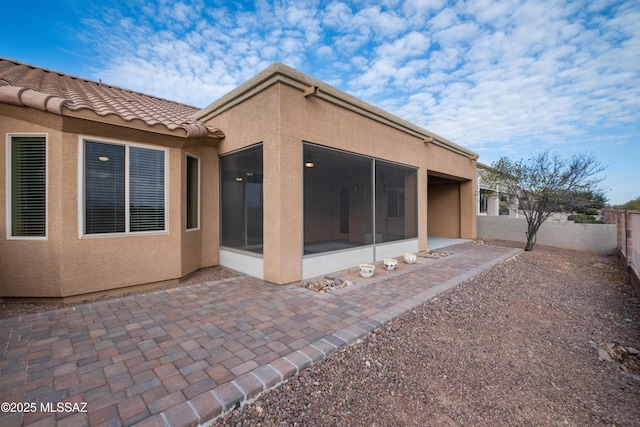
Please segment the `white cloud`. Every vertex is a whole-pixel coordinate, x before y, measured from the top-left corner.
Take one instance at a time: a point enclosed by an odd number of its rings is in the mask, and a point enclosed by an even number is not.
[[[334,28],[343,31],[347,29],[353,18],[353,14],[351,8],[343,2],[333,2],[327,6],[323,15],[322,21],[325,26],[329,28]]]
[[[296,67],[453,140],[473,148],[508,141],[522,141],[527,138],[574,138],[589,132],[589,127],[634,122],[638,115],[640,76],[640,9],[632,0],[618,4],[611,0],[586,3],[551,0],[484,0],[460,2],[409,0],[402,2],[390,0],[371,7],[344,0],[323,5],[313,1],[258,2],[253,10],[240,4],[221,7],[206,6],[202,1],[173,3],[139,3],[105,11],[105,15],[89,23],[83,36],[88,43],[102,43],[95,48],[105,54],[103,69],[97,73],[104,81],[199,106],[206,105],[277,60]]]
[[[504,28],[513,13],[520,5],[520,0],[479,0],[470,2],[465,5],[465,12],[473,16],[480,25],[488,25],[494,28]]]
[[[406,24],[401,16],[393,12],[383,11],[377,5],[372,7],[368,7],[357,12],[350,24],[362,31],[369,30],[379,39],[396,36],[402,33],[406,28]]]
[[[449,28],[459,23],[459,18],[457,12],[452,8],[445,8],[436,15],[428,20],[425,24],[428,29],[433,32],[440,30]]]
[[[434,32],[433,37],[434,41],[440,44],[443,48],[460,46],[461,45],[466,46],[474,40],[478,32],[478,25],[474,22],[465,22],[451,25],[451,26]]]
[[[146,5],[146,14],[127,16],[128,10],[108,9],[97,19],[88,21],[86,40],[101,40],[104,65],[98,77],[114,84],[199,106],[206,105],[260,71],[273,61],[280,60],[295,66],[303,64],[308,50],[316,51],[319,47],[321,28],[315,16],[317,12],[300,5],[278,8],[263,4],[257,13],[221,8],[205,8],[202,2],[188,4],[180,3],[174,4]]]
[[[335,57],[333,50],[330,46],[323,45],[316,50],[316,56],[328,60],[334,59]]]
[[[376,50],[376,56],[372,63],[368,64],[364,73],[352,80],[349,85],[361,96],[368,97],[375,93],[385,92],[391,84],[395,87],[404,85],[403,90],[410,88],[406,85],[410,80],[415,81],[414,76],[419,76],[421,71],[426,66],[426,60],[416,62],[413,58],[425,56],[430,46],[430,39],[423,34],[416,31],[412,31],[390,43],[380,45]]]
[[[423,22],[435,13],[443,8],[446,3],[446,0],[406,0],[402,6],[402,10],[405,16],[414,22]]]

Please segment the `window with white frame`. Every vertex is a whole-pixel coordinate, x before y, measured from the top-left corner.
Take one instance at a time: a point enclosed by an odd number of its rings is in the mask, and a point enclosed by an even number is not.
[[[479,212],[480,214],[484,214],[486,215],[488,211],[488,200],[490,195],[490,191],[484,189],[480,189],[479,198]]]
[[[166,231],[166,150],[160,149],[99,141],[83,140],[84,168],[83,172],[84,196],[84,226],[83,235],[93,235]]]
[[[188,154],[186,157],[186,226],[187,230],[199,228],[199,190],[200,183],[199,180],[199,159]]]
[[[18,136],[9,136],[7,193],[8,195],[7,212],[9,238],[45,238],[47,229],[46,210],[46,136],[40,135],[31,136],[22,135]]]

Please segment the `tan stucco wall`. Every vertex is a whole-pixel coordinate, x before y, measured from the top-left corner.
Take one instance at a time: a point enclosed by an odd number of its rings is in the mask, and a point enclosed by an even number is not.
[[[428,188],[427,171],[442,171],[464,182],[455,189],[456,209],[460,212],[453,215],[447,211],[429,213],[439,216],[438,220],[449,233],[469,237],[475,237],[475,203],[474,198],[475,160],[438,146],[426,143],[421,138],[314,96],[306,98],[300,89],[278,82],[227,110],[209,116],[209,123],[224,130],[226,136],[219,146],[221,155],[259,142],[264,142],[264,278],[277,284],[301,280],[303,243],[303,141],[412,166],[418,168],[418,232],[420,250],[427,249],[427,196]]]
[[[426,249],[427,223],[427,171],[444,173],[461,181],[458,202],[453,206],[460,210],[460,214],[452,215],[450,211],[428,213],[441,216],[438,220],[446,230],[457,228],[461,236],[467,238],[476,238],[474,183],[476,179],[475,160],[463,156],[431,143],[425,144],[422,139],[352,111],[337,106],[317,97],[305,98],[300,90],[286,85],[281,85],[283,97],[283,123],[288,123],[284,128],[295,142],[305,141],[403,164],[418,168],[418,185],[419,245],[421,250]],[[302,167],[302,158],[299,162],[300,174]]]
[[[25,108],[11,107],[0,104],[0,190],[3,195],[0,199],[0,297],[18,295],[37,296],[41,294],[56,296],[60,294],[61,254],[60,249],[62,245],[60,234],[61,219],[56,218],[56,213],[61,211],[61,202],[52,200],[52,186],[60,187],[61,181],[60,172],[48,167],[52,159],[60,159],[61,151],[51,147],[61,144],[61,133],[52,130],[53,127],[59,127],[62,119],[41,112]],[[8,132],[14,133],[47,134],[48,163],[47,178],[49,184],[48,223],[48,240],[10,240],[7,236],[7,161],[8,151],[7,136]],[[24,114],[28,121],[15,119],[14,115]]]
[[[467,239],[476,239],[477,235],[476,192],[477,186],[475,178],[471,181],[465,181],[460,184],[460,211],[461,218],[460,227],[460,237]]]
[[[458,197],[456,201],[453,192],[446,197],[441,194],[446,189],[435,188],[435,194],[431,194],[432,187],[429,187],[430,192],[428,200],[429,204],[427,208],[428,216],[428,234],[434,236],[451,237],[469,239],[477,238],[476,215],[476,195],[477,181],[475,160],[462,156],[458,156],[444,148],[433,144],[427,144],[425,148],[427,153],[425,166],[430,174],[440,175],[458,181],[450,186],[451,191],[455,186]],[[458,209],[456,215],[451,214]]]
[[[64,146],[66,153],[63,161],[65,197],[62,215],[65,219],[62,237],[64,244],[62,262],[61,288],[63,296],[95,292],[113,288],[119,288],[177,278],[181,276],[180,260],[181,214],[180,210],[181,188],[181,149],[171,149],[166,153],[169,157],[168,168],[169,179],[168,204],[169,208],[168,223],[168,232],[144,235],[123,235],[110,237],[102,236],[79,237],[78,194],[78,136],[74,134],[65,134]],[[141,143],[146,141],[135,141]]]
[[[182,265],[181,276],[184,276],[200,268],[218,265],[219,261],[219,205],[218,201],[219,195],[219,182],[217,149],[209,147],[195,146],[182,149],[182,155],[180,176],[186,177],[186,160],[187,154],[200,159],[200,209],[199,213],[200,225],[199,229],[186,230],[186,209],[180,210],[182,228],[181,251],[181,259]],[[182,178],[181,183],[180,197],[182,206],[186,206],[186,180]]]
[[[457,212],[461,208],[460,197],[460,182],[452,182],[450,183],[445,183],[430,185],[428,195],[428,210],[427,215],[428,231],[430,235],[452,238],[461,238],[461,218]]]
[[[302,272],[302,243],[301,239],[302,213],[302,170],[291,166],[301,162],[302,148],[300,141],[285,136],[286,123],[280,123],[280,115],[282,99],[279,86],[272,86],[229,110],[218,115],[210,122],[225,132],[225,139],[217,146],[221,155],[259,143],[263,144],[264,251],[264,279],[276,283],[287,283],[300,279]]]
[[[215,148],[198,146],[181,149],[184,139],[73,119],[29,109],[0,104],[0,133],[2,140],[0,155],[0,190],[6,195],[7,133],[44,133],[48,134],[47,171],[47,211],[48,219],[46,240],[8,240],[6,228],[6,197],[0,198],[0,297],[62,297],[99,292],[177,279],[201,267],[217,265],[217,156]],[[127,235],[107,237],[80,237],[78,199],[79,135],[99,140],[146,144],[168,147],[168,232],[145,235]],[[201,157],[201,230],[186,232],[184,207],[186,198],[183,190],[186,151]],[[206,214],[204,209],[213,209],[213,214]]]
[[[403,164],[418,168],[418,223],[419,246],[421,250],[427,249],[428,220],[426,215],[436,216],[437,225],[453,235],[455,230],[456,237],[476,238],[474,182],[476,178],[475,160],[430,143],[425,144],[420,138],[357,113],[337,106],[317,97],[305,98],[300,90],[283,84],[281,90],[283,99],[282,108],[283,127],[293,142],[305,141]],[[461,181],[459,189],[455,189],[455,195],[449,195],[450,201],[448,206],[459,211],[454,214],[449,210],[431,212],[427,206],[428,180],[427,171],[435,171],[452,176]],[[302,175],[302,160],[300,156],[297,167]]]

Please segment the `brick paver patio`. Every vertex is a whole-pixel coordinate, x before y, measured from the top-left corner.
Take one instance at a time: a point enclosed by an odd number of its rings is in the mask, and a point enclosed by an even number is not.
[[[0,320],[0,402],[14,403],[0,412],[0,426],[11,426],[194,426],[211,420],[237,404],[254,397],[346,345],[352,344],[395,317],[484,270],[517,254],[519,250],[467,243],[446,248],[453,255],[402,268],[396,272],[381,274],[329,293],[316,293],[293,285],[277,286],[246,276],[125,297],[14,318]]]

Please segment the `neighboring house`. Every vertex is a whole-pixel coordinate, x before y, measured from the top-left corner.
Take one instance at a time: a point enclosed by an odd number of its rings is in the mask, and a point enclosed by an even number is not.
[[[104,293],[174,281],[203,267],[220,265],[281,285],[428,248],[428,235],[456,238],[476,238],[476,154],[278,62],[227,95],[201,110],[158,98],[0,58],[0,132],[4,141],[0,150],[0,217],[3,237],[0,241],[0,297],[63,297]]]
[[[493,169],[490,166],[477,162],[477,215],[495,216],[496,215],[518,217],[518,201],[517,197],[501,191],[499,188],[494,188],[482,179],[484,174]]]

